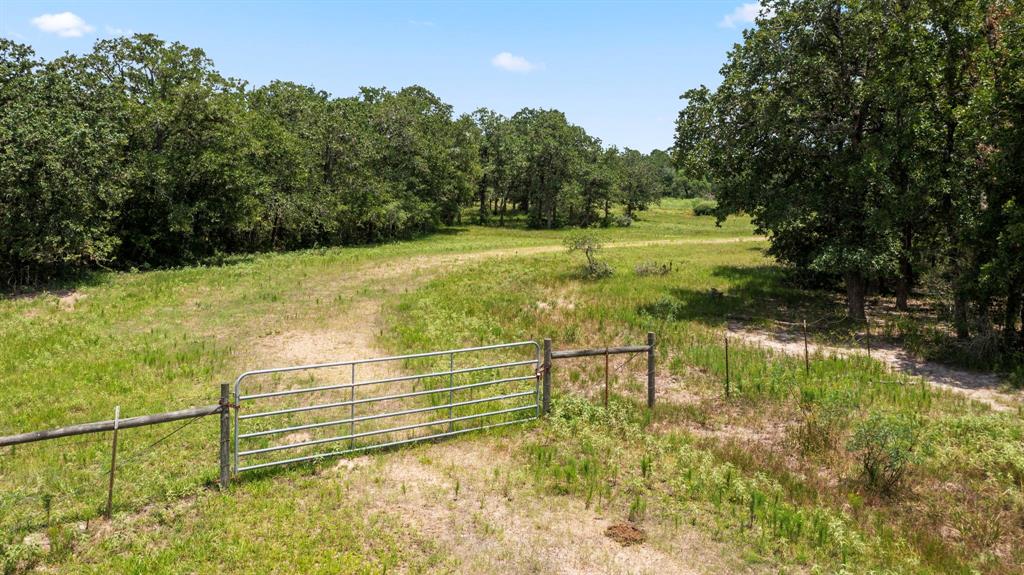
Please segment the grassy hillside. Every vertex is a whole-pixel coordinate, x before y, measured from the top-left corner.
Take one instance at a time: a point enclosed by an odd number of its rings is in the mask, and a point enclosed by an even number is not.
[[[0,451],[0,522],[6,569],[51,565],[68,572],[566,572],[789,572],[1012,573],[1024,559],[1024,431],[1020,412],[1002,413],[896,373],[865,357],[814,357],[807,372],[802,359],[732,342],[729,396],[725,396],[723,333],[727,314],[790,318],[831,309],[830,298],[784,286],[747,221],[695,217],[688,202],[669,199],[630,227],[594,231],[609,244],[600,256],[616,270],[608,279],[584,280],[577,271],[583,257],[563,253],[562,233],[465,226],[413,242],[238,258],[213,267],[96,276],[71,291],[0,301],[0,386],[8,392],[0,407],[0,435],[110,417],[116,404],[125,416],[216,402],[217,384],[252,368],[552,337],[556,347],[640,343],[648,330],[659,334],[659,400],[653,413],[643,408],[643,359],[612,358],[612,405],[602,408],[603,360],[575,360],[556,364],[554,414],[546,421],[375,455],[246,475],[226,494],[211,488],[216,472],[215,420],[123,432],[115,519],[101,521],[110,438],[99,434]],[[604,527],[626,519],[646,530],[646,542],[624,548],[605,536]],[[865,463],[885,476],[900,475],[894,484],[866,479]],[[49,552],[21,544],[25,537],[49,540]]]

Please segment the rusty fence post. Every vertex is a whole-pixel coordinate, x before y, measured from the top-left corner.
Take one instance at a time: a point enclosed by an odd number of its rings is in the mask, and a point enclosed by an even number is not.
[[[805,374],[809,376],[809,355],[808,344],[807,323],[805,318],[803,321],[803,338],[804,348],[805,370]]]
[[[730,379],[729,356],[729,341],[727,333],[724,339],[725,365],[725,394],[727,398],[730,397]]]
[[[544,355],[542,370],[543,368],[543,390],[542,411],[545,416],[550,413],[551,388],[551,377],[552,355],[552,340],[547,337],[544,341],[543,351]]]
[[[655,377],[655,361],[656,337],[654,332],[648,332],[647,337],[647,343],[648,347],[647,356],[647,404],[649,408],[654,408],[656,396]]]

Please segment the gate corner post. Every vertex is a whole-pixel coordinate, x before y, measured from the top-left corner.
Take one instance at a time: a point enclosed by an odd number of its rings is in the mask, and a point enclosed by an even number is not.
[[[647,355],[647,403],[649,408],[653,408],[655,404],[655,355],[656,337],[654,332],[648,332],[647,337],[647,344],[648,348]]]
[[[551,387],[552,346],[552,340],[549,338],[544,338],[543,351],[544,356],[542,370],[543,370],[542,411],[543,415],[548,415],[550,411]]]
[[[230,395],[230,383],[222,383],[220,387],[220,406],[219,465],[219,485],[222,490],[228,489],[230,482],[231,463],[230,438],[230,410],[231,406]]]

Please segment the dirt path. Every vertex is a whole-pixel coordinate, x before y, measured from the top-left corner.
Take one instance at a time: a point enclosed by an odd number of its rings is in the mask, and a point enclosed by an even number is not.
[[[349,480],[361,501],[373,511],[397,516],[405,526],[445,549],[457,573],[601,574],[605,573],[694,575],[750,572],[731,550],[686,526],[675,528],[647,522],[647,541],[626,547],[604,535],[607,528],[623,519],[612,513],[586,508],[577,498],[537,494],[523,464],[514,457],[513,448],[496,438],[439,443],[426,449],[389,455],[376,462],[366,458],[340,462],[335,469]]]
[[[990,406],[994,410],[1002,412],[1016,411],[1021,402],[1021,394],[1000,391],[1001,382],[998,376],[961,370],[933,362],[918,359],[904,349],[888,344],[872,346],[871,357],[887,365],[890,369],[921,378],[936,388],[949,390]],[[802,356],[805,350],[801,334],[793,332],[778,333],[748,328],[737,322],[729,322],[728,329],[732,336],[749,344],[780,351],[789,355]],[[810,343],[808,347],[810,353],[816,355],[847,357],[867,354],[865,349]]]
[[[571,497],[537,496],[510,447],[497,440],[483,439],[439,443],[383,457],[343,460],[335,467],[371,509],[397,517],[406,526],[444,549],[460,573],[496,573],[525,572],[549,574],[648,573],[676,573],[683,575],[738,573],[750,571],[732,551],[689,527],[670,528],[649,524],[647,543],[625,547],[605,536],[605,530],[621,517],[606,517]],[[561,244],[414,257],[348,270],[317,287],[326,295],[351,294],[348,310],[315,329],[292,330],[256,340],[252,353],[259,363],[298,364],[386,355],[375,340],[382,326],[382,308],[387,296],[425,283],[462,264],[498,258],[554,253],[564,250]],[[697,240],[661,240],[608,244],[607,249],[683,244],[712,244],[760,241],[756,238]]]
[[[285,331],[253,342],[252,360],[259,366],[300,364],[374,357],[385,354],[375,345],[375,338],[382,328],[381,317],[383,302],[388,295],[417,287],[463,264],[487,260],[562,252],[566,249],[560,244],[538,246],[494,249],[467,252],[407,257],[381,263],[373,263],[347,270],[325,282],[320,279],[305,295],[309,298],[317,297],[329,298],[341,293],[349,293],[350,308],[347,312],[331,318],[323,328]],[[677,239],[608,243],[605,249],[618,249],[672,245],[707,245],[758,242],[763,238],[743,237],[738,238]]]

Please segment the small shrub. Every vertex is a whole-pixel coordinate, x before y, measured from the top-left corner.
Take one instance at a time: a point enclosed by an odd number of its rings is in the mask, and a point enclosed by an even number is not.
[[[717,202],[710,200],[698,200],[693,205],[692,209],[695,216],[710,216],[715,215],[715,211],[717,210]]]
[[[0,574],[5,575],[16,575],[29,572],[39,561],[41,557],[41,551],[37,546],[11,543],[5,543],[0,539]]]
[[[620,227],[630,227],[633,221],[632,217],[625,215],[620,215],[615,218],[614,221],[615,226]]]
[[[664,264],[659,264],[655,262],[644,262],[637,265],[634,270],[637,276],[662,276],[666,275],[672,271],[672,263]]]
[[[75,536],[74,532],[71,528],[64,526],[53,526],[47,529],[47,536],[50,542],[50,549],[48,557],[50,561],[61,561],[67,558],[72,552],[74,548]]]
[[[647,505],[645,498],[643,496],[638,494],[634,498],[630,505],[628,516],[629,521],[633,523],[637,523],[641,521],[646,517]]]
[[[842,443],[840,441],[849,424],[850,415],[854,405],[853,399],[841,393],[819,394],[803,389],[800,404],[804,414],[803,423],[796,431],[797,440],[803,454],[830,454]]]
[[[583,276],[589,279],[598,279],[611,276],[615,271],[608,264],[597,259],[596,254],[604,245],[596,235],[583,231],[576,231],[571,233],[565,238],[564,243],[569,253],[582,250],[586,258],[586,262],[581,271]]]
[[[1010,373],[1008,380],[1011,386],[1016,389],[1024,389],[1024,365],[1020,365]]]
[[[876,413],[858,424],[848,444],[848,450],[856,455],[860,461],[862,474],[868,488],[880,494],[892,494],[898,489],[909,467],[916,461],[918,452],[918,434],[912,421],[900,416]]]

